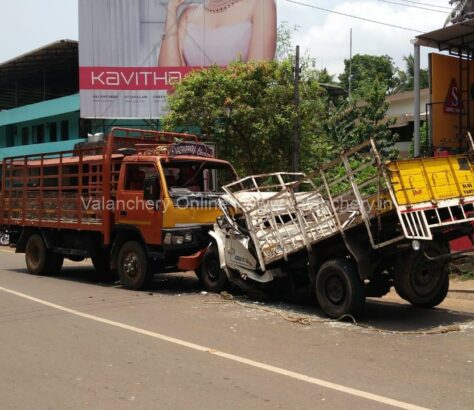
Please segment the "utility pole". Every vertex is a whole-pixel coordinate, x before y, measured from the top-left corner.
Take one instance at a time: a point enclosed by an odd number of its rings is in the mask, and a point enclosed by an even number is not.
[[[296,173],[299,172],[299,161],[300,139],[300,120],[299,115],[300,97],[299,92],[300,72],[300,48],[298,44],[296,47],[295,61],[294,72],[294,100],[295,116],[293,137],[292,152],[292,171]]]
[[[352,28],[350,28],[350,50],[349,69],[349,88],[348,92],[349,98],[350,100],[352,89]]]

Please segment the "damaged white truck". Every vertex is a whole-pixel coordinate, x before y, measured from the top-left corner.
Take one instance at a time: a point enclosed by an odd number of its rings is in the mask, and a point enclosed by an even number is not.
[[[450,252],[449,241],[467,235],[472,241],[474,214],[474,170],[470,155],[455,155],[446,157],[391,161],[383,161],[374,141],[368,141],[352,149],[310,175],[282,173],[250,176],[223,187],[225,194],[219,202],[223,213],[210,233],[213,241],[204,254],[200,275],[208,290],[219,292],[231,282],[244,289],[273,286],[279,283],[286,287],[307,287],[329,318],[360,314],[365,304],[366,297],[382,297],[394,286],[401,297],[416,306],[429,308],[440,304],[447,295],[449,284],[448,269],[449,261],[464,254]]]

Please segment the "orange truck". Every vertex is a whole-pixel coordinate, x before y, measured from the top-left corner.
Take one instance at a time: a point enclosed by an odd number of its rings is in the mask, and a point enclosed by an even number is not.
[[[65,258],[76,262],[90,257],[99,275],[117,272],[124,287],[131,289],[141,289],[150,283],[155,273],[194,270],[198,272],[203,253],[210,243],[209,232],[221,212],[216,201],[222,195],[221,186],[236,179],[236,174],[230,163],[215,158],[213,148],[200,142],[195,135],[120,128],[114,128],[100,144],[84,144],[72,151],[4,158],[1,169],[0,226],[10,232],[10,239],[17,253],[25,253],[26,264],[30,273],[38,275],[57,274],[61,269]],[[212,288],[212,278],[207,285]]]

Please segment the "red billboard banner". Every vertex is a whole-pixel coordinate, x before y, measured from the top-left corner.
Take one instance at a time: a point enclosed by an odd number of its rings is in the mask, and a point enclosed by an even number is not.
[[[182,80],[190,71],[214,65],[226,66],[233,61],[269,60],[275,57],[277,30],[276,0],[79,0],[79,50],[81,118],[160,118],[166,113],[168,93],[173,89],[173,85]]]

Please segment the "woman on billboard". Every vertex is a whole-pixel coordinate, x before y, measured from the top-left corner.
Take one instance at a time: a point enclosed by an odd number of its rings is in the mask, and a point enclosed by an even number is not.
[[[275,0],[206,0],[200,4],[188,4],[179,16],[179,8],[186,0],[170,0],[168,4],[165,26],[158,61],[158,66],[209,66],[214,64],[225,66],[236,59],[240,59],[245,62],[252,60],[268,60],[274,58],[276,45],[276,9]]]

